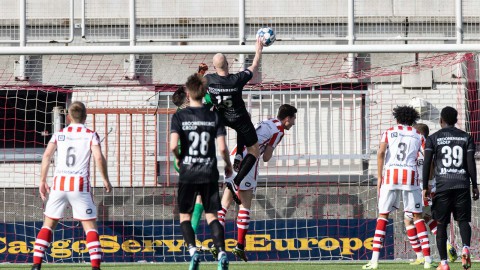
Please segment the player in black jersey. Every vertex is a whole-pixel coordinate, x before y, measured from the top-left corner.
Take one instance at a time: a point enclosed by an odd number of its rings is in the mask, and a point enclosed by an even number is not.
[[[242,96],[243,87],[251,80],[258,67],[263,49],[263,45],[261,41],[257,39],[256,46],[256,52],[251,66],[243,71],[233,74],[229,74],[229,65],[225,55],[218,53],[213,58],[213,63],[216,73],[204,75],[207,79],[208,91],[215,107],[219,112],[226,126],[230,127],[236,131],[240,143],[246,146],[248,151],[241,164],[237,174],[233,181],[238,186],[254,165],[259,155],[259,149],[258,140],[254,126],[246,109]]]
[[[433,217],[438,223],[436,240],[441,262],[437,269],[446,270],[450,269],[448,265],[446,244],[447,240],[447,226],[450,222],[450,215],[453,213],[454,218],[458,223],[463,244],[462,255],[462,264],[465,270],[471,267],[470,253],[471,229],[469,222],[471,222],[471,209],[470,186],[472,186],[473,199],[478,201],[479,193],[477,183],[476,168],[474,156],[475,152],[475,146],[472,137],[465,132],[455,127],[458,113],[453,107],[445,107],[441,112],[440,124],[442,128],[438,131],[427,138],[425,150],[425,158],[423,172],[423,180],[424,198],[428,198],[430,192],[428,182],[431,169],[432,159],[434,166],[434,174],[436,181],[436,190],[433,200],[432,210]]]
[[[185,241],[188,245],[190,254],[192,258],[189,270],[195,270],[199,268],[200,257],[195,246],[195,235],[191,223],[191,217],[194,207],[196,195],[201,195],[202,201],[205,211],[206,220],[210,227],[214,244],[219,249],[218,260],[219,258],[218,270],[228,269],[228,261],[225,251],[224,229],[217,219],[217,211],[221,209],[218,184],[219,174],[217,167],[217,163],[215,147],[215,139],[217,137],[218,149],[226,165],[225,174],[229,176],[233,173],[225,138],[226,134],[225,128],[218,114],[203,106],[202,99],[206,91],[206,81],[200,74],[194,74],[187,79],[186,86],[190,101],[190,106],[177,112],[172,116],[170,146],[171,150],[178,161],[180,170],[178,190],[178,199],[181,227]],[[181,145],[179,150],[178,141],[181,141]]]

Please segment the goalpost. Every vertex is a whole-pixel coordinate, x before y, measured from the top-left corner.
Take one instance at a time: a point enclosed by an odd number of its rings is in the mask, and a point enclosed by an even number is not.
[[[254,123],[266,118],[275,117],[279,105],[289,103],[298,108],[297,123],[286,135],[274,153],[274,159],[268,163],[261,163],[259,185],[252,207],[250,228],[246,247],[250,260],[364,260],[370,257],[376,217],[376,153],[381,133],[393,124],[392,109],[398,105],[411,105],[421,113],[421,122],[428,125],[432,133],[439,129],[439,111],[446,106],[454,106],[459,112],[458,126],[472,134],[478,147],[480,139],[478,84],[479,68],[478,45],[424,45],[283,46],[275,45],[264,50],[259,76],[244,90],[244,98]],[[0,210],[0,262],[31,262],[32,243],[42,223],[42,204],[38,192],[41,155],[52,133],[65,124],[65,109],[71,101],[84,101],[88,109],[87,125],[97,131],[102,139],[102,150],[107,158],[110,178],[115,188],[112,194],[105,194],[93,164],[91,169],[94,195],[99,211],[98,219],[105,261],[111,262],[166,261],[189,261],[179,227],[176,199],[177,174],[174,170],[168,144],[170,118],[175,110],[170,94],[203,62],[208,64],[212,73],[211,59],[214,52],[226,52],[232,71],[240,71],[245,64],[237,61],[238,54],[245,54],[247,63],[253,51],[253,46],[216,46],[106,47],[0,47],[0,87],[1,135],[0,166],[2,182],[0,198],[4,203]],[[80,225],[72,219],[69,211],[56,230],[52,246],[46,257],[49,262],[80,262],[88,259],[85,240]],[[398,211],[391,216],[393,222],[388,227],[381,259],[408,259],[414,256],[404,232],[402,211]],[[228,251],[235,245],[234,207],[227,214],[226,238]],[[12,67],[19,55],[26,55],[25,80],[19,79]],[[478,250],[479,208],[473,204],[473,250]],[[198,244],[209,246],[209,230],[203,222],[199,230]],[[129,78],[129,69],[124,60],[135,53],[137,77]],[[235,143],[235,132],[228,129],[228,144],[231,149]],[[205,260],[212,260],[211,255],[205,253]]]

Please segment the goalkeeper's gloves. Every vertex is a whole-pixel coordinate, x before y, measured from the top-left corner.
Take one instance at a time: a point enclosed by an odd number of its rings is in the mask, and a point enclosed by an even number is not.
[[[204,63],[200,63],[198,69],[198,73],[202,75],[205,75],[206,71],[208,71],[208,65]]]

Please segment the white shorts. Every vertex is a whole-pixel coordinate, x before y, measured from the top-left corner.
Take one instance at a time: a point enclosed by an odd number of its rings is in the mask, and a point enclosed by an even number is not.
[[[258,158],[255,164],[249,172],[241,182],[239,186],[239,190],[253,190],[254,193],[256,190],[257,185],[258,171],[259,162]],[[234,156],[231,156],[231,160],[233,164],[233,162]],[[233,177],[237,176],[236,175],[235,171],[232,177]]]
[[[431,217],[432,215],[431,210],[431,206],[429,205],[425,206],[424,204],[422,214],[423,217],[427,216]],[[405,218],[409,219],[413,221],[413,213],[409,212],[405,212],[404,214]]]
[[[400,198],[403,197],[404,210],[405,212],[418,213],[422,213],[422,207],[423,203],[422,194],[420,189],[414,190],[391,190],[386,186],[381,186],[380,193],[378,201],[378,208],[380,214],[387,214],[400,207]]]
[[[46,205],[44,215],[52,219],[59,219],[63,218],[64,214],[65,207],[69,204],[71,205],[73,214],[73,218],[77,220],[92,220],[97,218],[97,209],[94,203],[92,194],[88,192],[63,191],[51,190],[49,194],[49,197]]]

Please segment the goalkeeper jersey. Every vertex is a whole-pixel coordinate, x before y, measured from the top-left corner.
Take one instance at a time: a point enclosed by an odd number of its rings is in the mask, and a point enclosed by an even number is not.
[[[248,114],[242,96],[242,92],[244,87],[253,76],[253,73],[247,69],[243,71],[235,74],[230,74],[226,76],[221,76],[216,73],[204,75],[207,80],[208,92],[210,95],[212,103],[222,116],[230,122],[233,122],[242,117]]]

